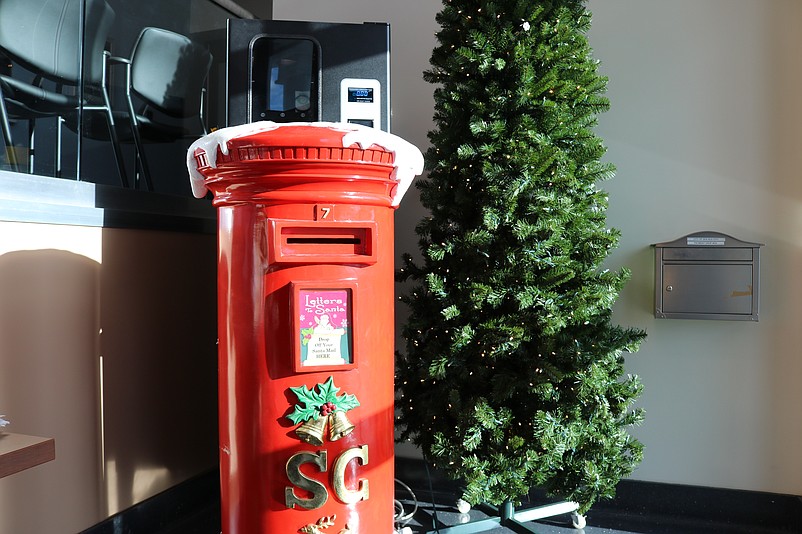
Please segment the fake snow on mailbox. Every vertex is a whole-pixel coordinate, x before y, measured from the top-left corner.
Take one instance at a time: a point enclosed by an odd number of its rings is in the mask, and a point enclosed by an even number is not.
[[[211,190],[219,218],[218,310],[219,316],[219,414],[222,523],[224,534],[388,534],[393,531],[394,451],[393,413],[394,277],[394,211],[415,175],[422,173],[423,159],[419,150],[396,136],[368,127],[337,123],[276,123],[265,122],[221,129],[195,142],[188,151],[188,167],[194,195],[201,198]]]

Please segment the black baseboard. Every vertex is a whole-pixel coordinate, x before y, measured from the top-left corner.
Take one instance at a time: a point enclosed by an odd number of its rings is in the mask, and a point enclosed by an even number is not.
[[[740,530],[752,533],[767,531],[802,533],[802,498],[797,496],[738,490],[625,480],[619,483],[615,497],[612,501],[599,503],[592,511],[599,516],[627,515],[631,521],[640,517],[654,522],[658,518],[664,522],[678,518],[698,524],[723,525],[733,532]]]
[[[588,525],[641,533],[686,533],[694,532],[759,534],[802,533],[802,497],[758,492],[628,480],[623,480],[619,485],[614,499],[596,504],[588,514]],[[210,471],[169,489],[86,530],[82,534],[220,534],[220,497],[218,471]],[[420,459],[396,457],[396,477],[410,487],[420,502],[454,503],[460,493],[460,483],[447,478],[442,472],[430,468]],[[533,490],[521,508],[554,501],[537,490]],[[408,497],[399,493],[399,499]]]
[[[79,534],[220,534],[220,505],[219,472],[214,470],[190,479],[125,510]]]

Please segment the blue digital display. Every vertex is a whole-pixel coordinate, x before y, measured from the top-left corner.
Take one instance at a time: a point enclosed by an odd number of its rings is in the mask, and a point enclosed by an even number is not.
[[[365,103],[374,103],[373,88],[362,88],[348,87],[348,102]]]

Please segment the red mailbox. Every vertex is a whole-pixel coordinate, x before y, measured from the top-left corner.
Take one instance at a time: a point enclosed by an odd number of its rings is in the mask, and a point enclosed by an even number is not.
[[[421,151],[394,135],[357,125],[317,123],[258,123],[219,130],[197,141],[189,150],[188,165],[195,195],[202,198],[211,189],[219,218],[219,406],[223,534],[389,534],[393,532],[394,452],[393,372],[394,344],[394,210],[415,175],[423,171]]]

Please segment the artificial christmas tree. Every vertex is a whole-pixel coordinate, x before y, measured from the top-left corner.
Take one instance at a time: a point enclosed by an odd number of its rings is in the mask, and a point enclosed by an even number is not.
[[[464,499],[473,504],[518,502],[534,485],[577,503],[582,514],[598,499],[612,494],[618,481],[632,471],[642,458],[642,446],[627,431],[642,419],[641,411],[632,407],[642,388],[637,377],[625,376],[623,353],[636,351],[644,332],[611,324],[611,309],[629,273],[603,269],[601,264],[618,243],[619,233],[606,227],[607,196],[596,184],[613,176],[614,166],[601,160],[606,148],[592,130],[600,113],[607,110],[606,79],[598,73],[586,36],[592,20],[583,0],[445,0],[437,19],[441,27],[425,79],[435,84],[435,129],[428,134],[432,145],[427,154],[428,178],[418,182],[422,203],[432,214],[417,225],[421,260],[406,255],[398,280],[413,282],[401,300],[410,307],[405,327],[406,351],[398,357],[397,381],[402,437],[419,445],[428,461],[465,482]]]

